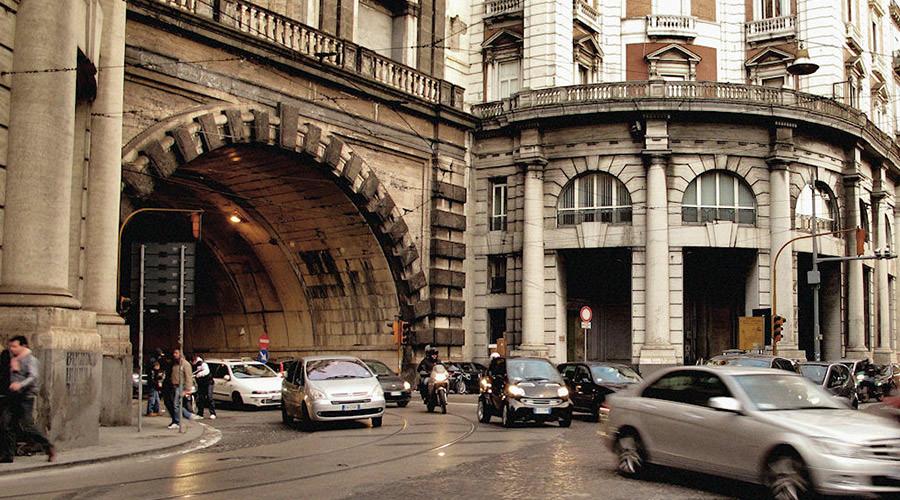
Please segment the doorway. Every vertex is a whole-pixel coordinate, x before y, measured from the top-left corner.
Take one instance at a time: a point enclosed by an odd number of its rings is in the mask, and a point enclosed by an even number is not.
[[[566,273],[567,305],[567,354],[569,360],[591,360],[632,364],[631,313],[631,250],[627,248],[601,249],[567,251],[562,253]],[[587,333],[587,344],[585,353],[585,330],[580,327],[579,310],[584,306],[592,307],[593,319]]]
[[[747,308],[747,278],[756,261],[756,250],[711,248],[685,248],[684,256],[684,364],[693,364],[702,359],[706,359],[738,346],[738,318],[744,315]]]

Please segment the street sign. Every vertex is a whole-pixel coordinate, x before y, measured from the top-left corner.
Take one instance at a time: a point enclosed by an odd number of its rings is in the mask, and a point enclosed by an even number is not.
[[[261,349],[259,352],[257,360],[262,363],[264,363],[268,362],[269,357],[268,352],[269,351],[265,349]]]
[[[592,323],[589,321],[582,321],[581,324],[581,328],[585,329],[589,329],[592,327]]]
[[[741,350],[746,351],[763,348],[765,345],[765,318],[761,317],[749,317],[743,316],[739,318],[738,347]]]
[[[196,247],[194,242],[170,242],[164,243],[151,242],[132,244],[131,289],[132,298],[140,294],[140,279],[143,275],[144,307],[155,307],[168,306],[177,308],[183,294],[183,306],[188,307],[194,306],[194,282]],[[141,261],[141,247],[144,248],[144,257]]]
[[[579,317],[583,323],[588,323],[592,321],[592,311],[591,307],[587,306],[582,306],[579,312]],[[583,327],[584,328],[591,328],[589,327]]]
[[[267,351],[270,343],[270,340],[267,334],[268,333],[263,332],[260,336],[258,340],[258,344],[260,351]]]

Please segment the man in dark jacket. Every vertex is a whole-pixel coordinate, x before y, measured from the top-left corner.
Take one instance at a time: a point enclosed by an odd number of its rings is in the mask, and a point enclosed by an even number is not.
[[[17,429],[21,429],[24,436],[42,447],[48,453],[48,461],[53,462],[56,458],[55,448],[42,432],[35,427],[33,420],[34,401],[39,385],[39,362],[28,347],[28,340],[22,336],[14,336],[8,342],[10,361],[8,375],[9,379],[1,421],[2,441],[0,448],[0,463],[10,463],[14,460]]]

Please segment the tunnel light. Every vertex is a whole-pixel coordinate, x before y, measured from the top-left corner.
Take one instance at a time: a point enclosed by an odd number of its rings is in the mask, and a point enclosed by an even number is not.
[[[243,222],[243,220],[241,216],[236,212],[235,212],[229,217],[229,221],[235,224],[237,224]]]

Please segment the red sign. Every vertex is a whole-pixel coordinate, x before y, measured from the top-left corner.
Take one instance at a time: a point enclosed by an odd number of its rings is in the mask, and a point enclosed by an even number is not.
[[[270,341],[268,335],[264,332],[259,338],[258,342],[260,351],[261,350],[268,350],[268,348]]]
[[[583,306],[580,310],[579,315],[582,322],[588,322],[592,321],[592,311],[591,307],[587,306]]]

